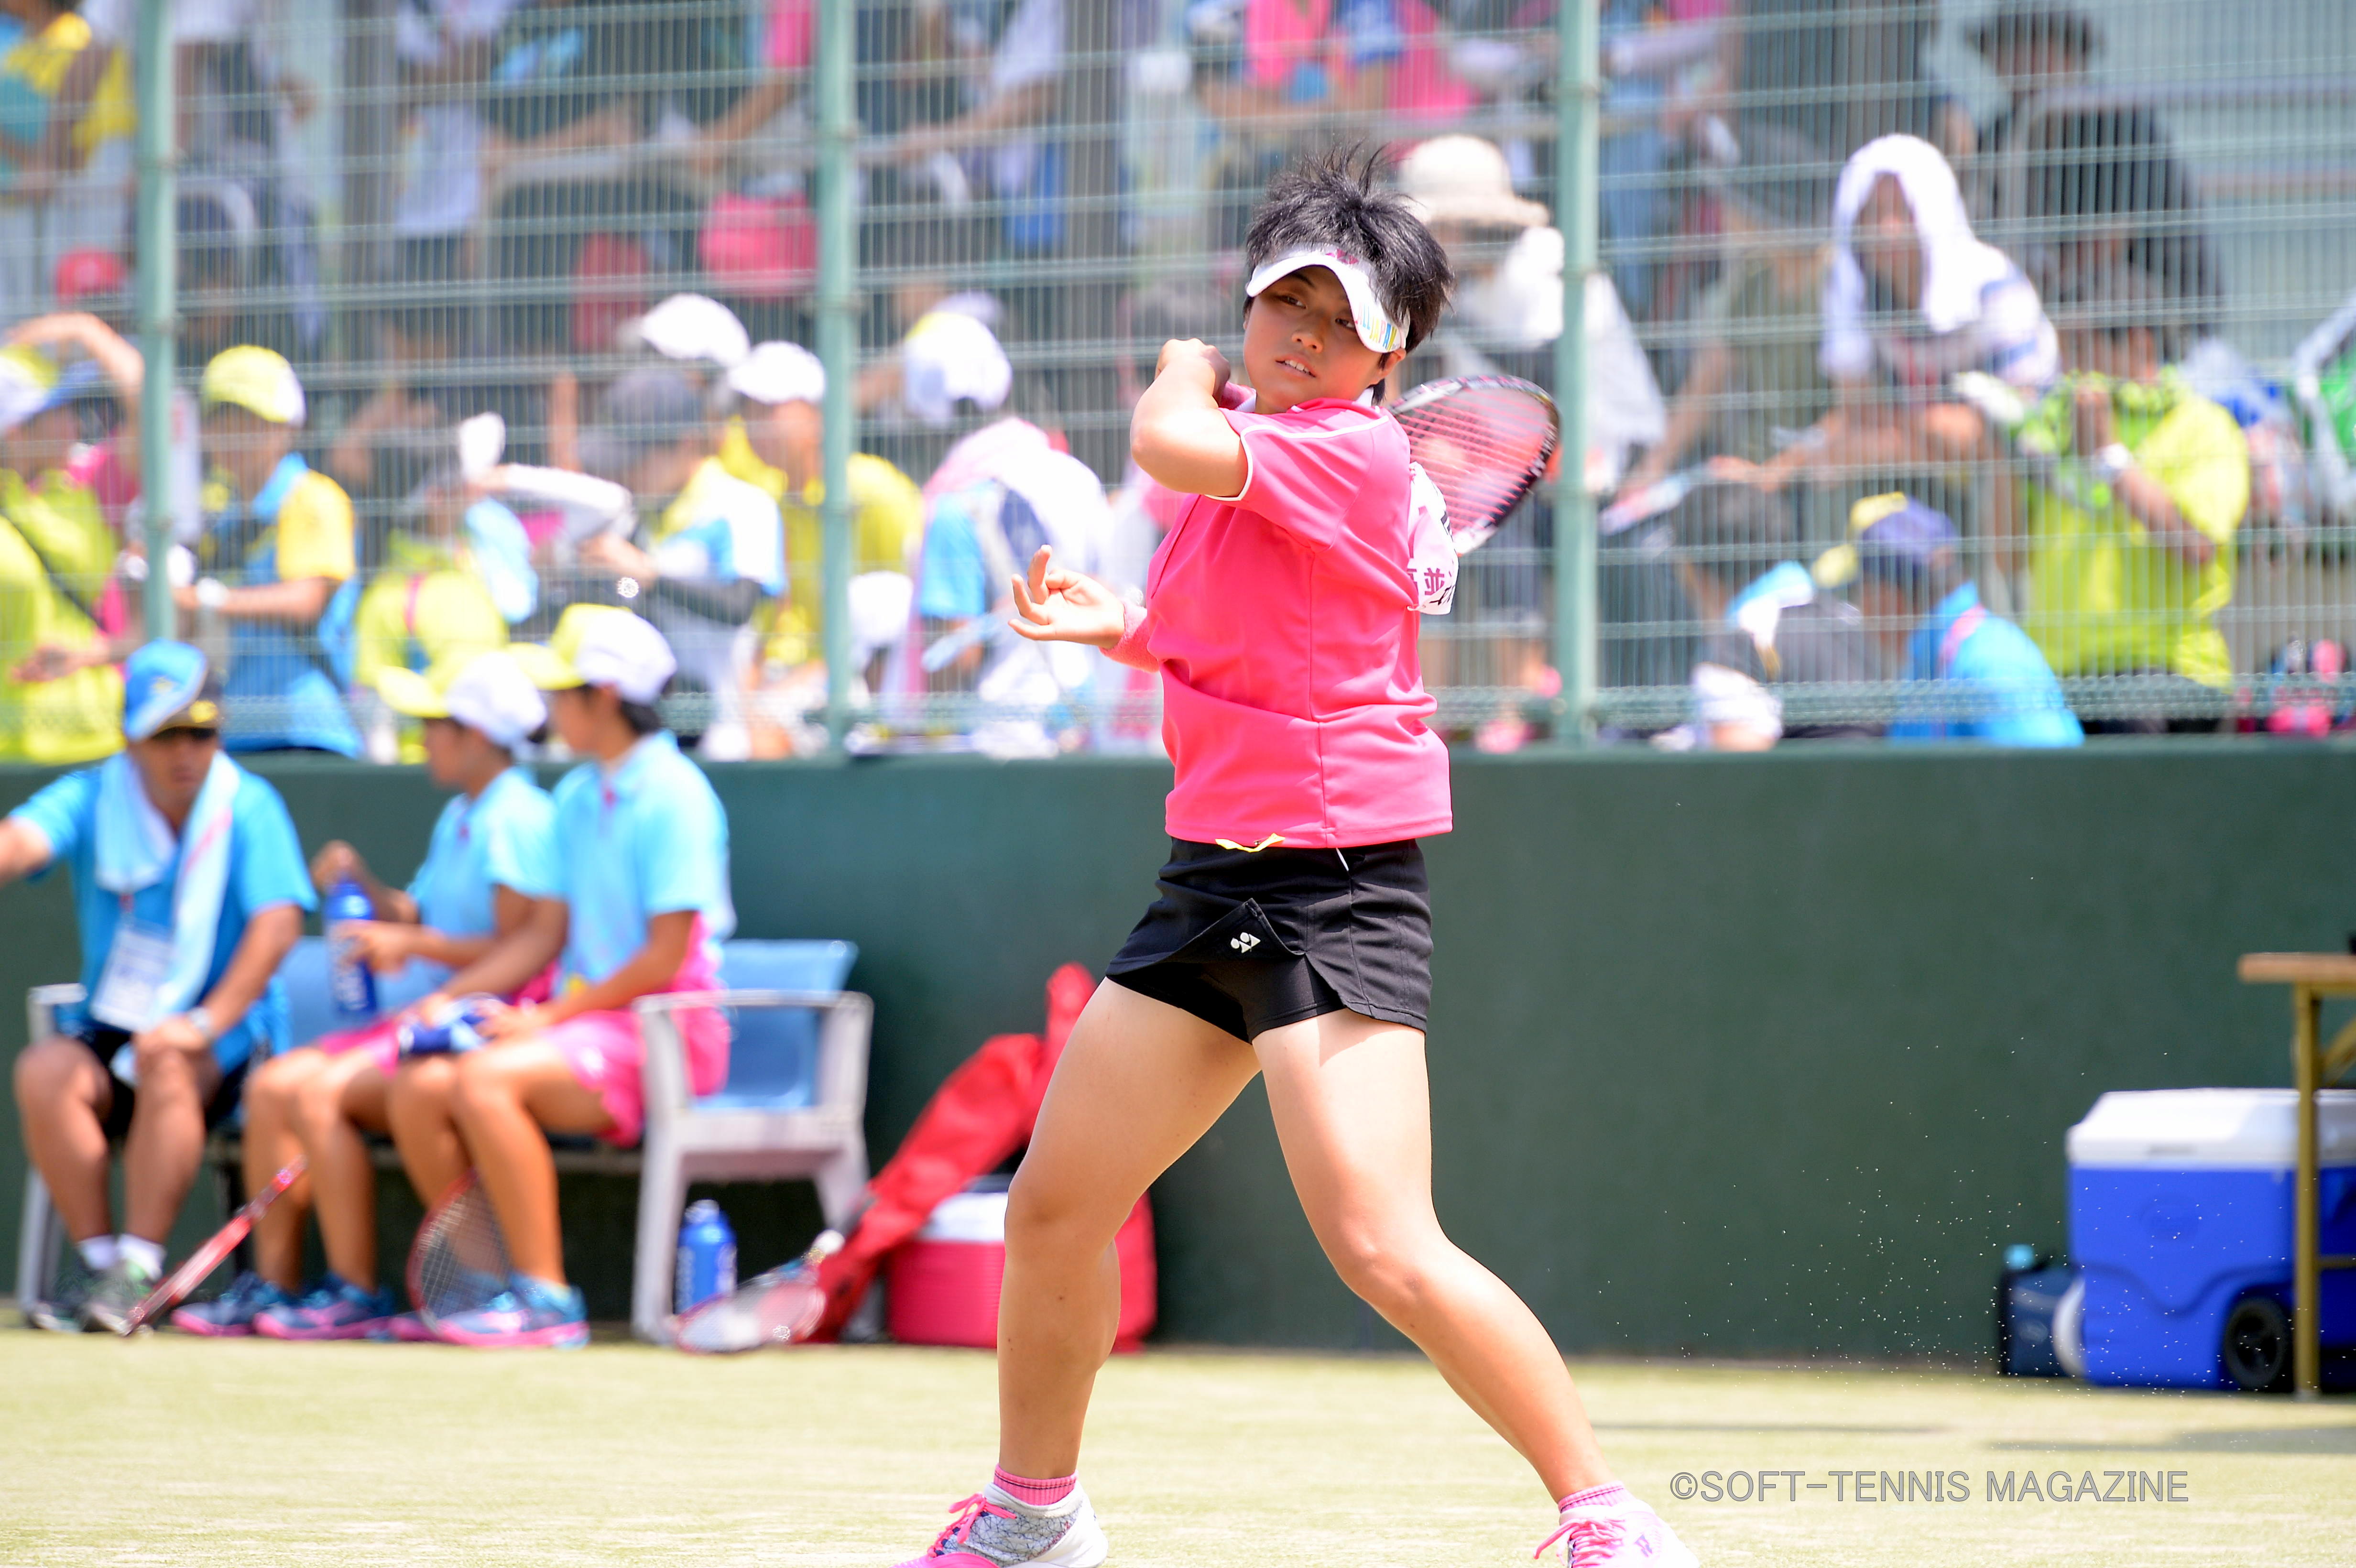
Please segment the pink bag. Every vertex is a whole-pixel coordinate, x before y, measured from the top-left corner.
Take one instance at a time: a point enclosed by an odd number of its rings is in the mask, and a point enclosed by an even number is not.
[[[700,247],[703,265],[723,292],[746,298],[774,300],[808,293],[815,286],[818,241],[816,223],[799,193],[777,197],[757,197],[725,192],[714,197],[706,214]]]

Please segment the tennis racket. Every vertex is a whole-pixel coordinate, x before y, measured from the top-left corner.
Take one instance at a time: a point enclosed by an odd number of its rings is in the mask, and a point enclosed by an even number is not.
[[[146,1328],[182,1301],[217,1268],[249,1234],[254,1222],[286,1189],[305,1173],[305,1160],[299,1157],[276,1173],[265,1186],[230,1216],[228,1221],[147,1296],[135,1305],[124,1318],[122,1332],[126,1337]]]
[[[798,1259],[750,1280],[731,1295],[708,1301],[670,1320],[669,1326],[673,1344],[696,1355],[735,1353],[772,1345],[795,1343],[808,1339],[822,1317],[826,1302],[818,1279],[819,1265],[844,1245],[844,1237],[829,1229]]]
[[[1460,555],[1483,545],[1547,473],[1559,443],[1559,414],[1551,398],[1538,387],[1515,377],[1487,376],[1434,380],[1410,389],[1388,410],[1408,434],[1411,459],[1420,466],[1444,500],[1449,540]]]
[[[423,1221],[412,1243],[408,1266],[408,1285],[422,1319],[428,1328],[438,1330],[443,1320],[481,1308],[509,1287],[513,1265],[490,1198],[471,1168],[452,1186]]]

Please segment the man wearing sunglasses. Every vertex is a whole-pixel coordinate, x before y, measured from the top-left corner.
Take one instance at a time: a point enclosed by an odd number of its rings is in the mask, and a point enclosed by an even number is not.
[[[220,747],[219,687],[198,648],[159,641],[137,649],[124,664],[122,753],[54,781],[0,822],[0,885],[70,866],[83,963],[84,1007],[17,1056],[13,1078],[26,1146],[74,1241],[78,1264],[48,1302],[24,1304],[37,1327],[119,1331],[129,1310],[162,1276],[164,1243],[200,1165],[207,1130],[235,1109],[249,1061],[286,1046],[286,1001],[275,973],[315,900],[292,820],[274,788],[230,762]],[[123,1149],[125,1225],[117,1234],[108,1197],[108,1146],[118,1139]]]

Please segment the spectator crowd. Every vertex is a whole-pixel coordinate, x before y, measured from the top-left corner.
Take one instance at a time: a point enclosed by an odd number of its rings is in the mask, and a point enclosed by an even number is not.
[[[706,759],[787,756],[824,741],[823,369],[814,356],[813,0],[402,0],[381,26],[288,0],[214,0],[171,8],[180,154],[178,357],[168,560],[145,560],[139,353],[128,342],[132,13],[127,0],[0,5],[0,756],[80,763],[115,749],[121,675],[152,563],[221,677],[226,745],[418,760],[422,729],[387,693],[412,676],[444,690],[479,653],[546,637],[573,605],[629,609],[677,650],[665,715]],[[1927,3],[1856,15],[1826,0],[1605,0],[1600,210],[1607,266],[1587,287],[1589,486],[1604,498],[1601,676],[1614,730],[1674,746],[1756,744],[1820,733],[1991,739],[2271,722],[2219,627],[2252,527],[2301,516],[2298,421],[2226,340],[2226,277],[2198,189],[2158,107],[2103,86],[2103,29],[2061,0],[2005,0],[1953,20]],[[1551,383],[1566,251],[1550,209],[1555,39],[1551,0],[864,0],[853,8],[862,289],[848,635],[861,746],[1023,753],[1154,745],[1154,693],[1109,660],[998,635],[1000,585],[1038,545],[1135,594],[1171,511],[1114,440],[1163,337],[1232,337],[1241,225],[1271,169],[1337,137],[1381,142],[1460,274],[1451,316],[1398,380],[1501,371]],[[1519,745],[1551,690],[1552,517],[1542,496],[1466,565],[1454,619],[1429,625],[1425,664],[1454,736]],[[1942,26],[1985,67],[1968,96],[1931,69]],[[353,93],[325,159],[323,59]],[[305,48],[340,24],[352,49]]]

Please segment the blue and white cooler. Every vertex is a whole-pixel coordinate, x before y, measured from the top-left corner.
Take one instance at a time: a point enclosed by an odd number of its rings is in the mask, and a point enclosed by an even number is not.
[[[2117,1385],[2260,1389],[2287,1384],[2292,1298],[2297,1095],[2289,1089],[2194,1089],[2105,1093],[2070,1134],[2072,1254],[2083,1271],[2084,1376],[2092,1382]],[[2321,1252],[2356,1253],[2356,1091],[2334,1091],[2319,1097]],[[2323,1277],[2320,1335],[2326,1348],[2356,1346],[2356,1271],[2327,1271]]]

